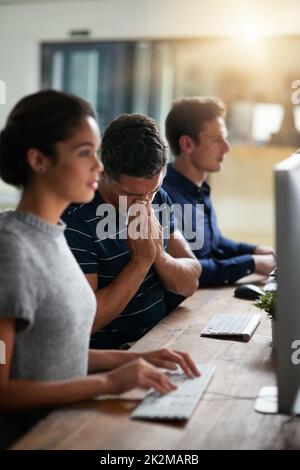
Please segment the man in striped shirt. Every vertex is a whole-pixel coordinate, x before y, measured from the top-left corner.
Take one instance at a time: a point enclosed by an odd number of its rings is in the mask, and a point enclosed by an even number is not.
[[[113,121],[104,133],[101,150],[104,169],[101,175],[99,188],[92,203],[70,207],[63,216],[67,226],[65,234],[70,247],[94,291],[97,299],[97,310],[91,343],[94,348],[115,348],[125,343],[137,340],[153,327],[186,297],[192,295],[197,288],[201,267],[180,232],[176,227],[170,199],[165,191],[161,188],[166,166],[166,148],[155,122],[147,116],[136,114],[121,116]],[[87,153],[91,150],[87,141]]]

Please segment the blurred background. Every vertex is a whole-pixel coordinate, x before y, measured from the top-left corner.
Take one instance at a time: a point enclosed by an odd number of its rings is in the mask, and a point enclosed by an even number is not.
[[[274,205],[272,168],[276,162],[286,157],[300,146],[300,107],[297,103],[297,89],[300,104],[300,0],[120,0],[0,0],[0,78],[6,85],[6,104],[0,104],[0,129],[4,126],[6,118],[13,105],[24,95],[45,88],[69,91],[90,101],[97,111],[102,132],[111,119],[125,112],[138,112],[147,114],[155,118],[164,133],[164,121],[172,100],[178,96],[215,95],[222,97],[227,107],[229,138],[232,148],[227,158],[223,172],[209,176],[220,225],[225,235],[244,241],[273,244]],[[18,196],[17,192],[0,181],[0,208],[14,207]]]

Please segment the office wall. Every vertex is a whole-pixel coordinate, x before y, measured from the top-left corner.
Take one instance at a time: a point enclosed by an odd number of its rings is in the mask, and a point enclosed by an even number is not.
[[[91,38],[96,40],[151,38],[181,38],[226,36],[247,31],[268,34],[300,34],[300,2],[296,0],[288,0],[284,2],[280,0],[170,0],[102,0],[72,1],[14,4],[13,0],[11,5],[0,5],[0,79],[5,81],[7,88],[7,105],[0,105],[0,127],[2,126],[10,108],[20,97],[39,88],[39,44],[44,41],[61,41],[70,39],[69,35],[70,29],[87,29],[91,31]]]
[[[297,149],[290,147],[269,147],[241,146],[237,145],[231,149],[225,160],[224,168],[222,172],[210,174],[209,181],[212,188],[212,195],[220,226],[223,232],[227,236],[237,240],[257,244],[266,244],[275,246],[275,212],[274,189],[274,177],[273,168],[275,164],[291,155]]]
[[[0,104],[0,128],[2,127],[9,111],[18,99],[26,94],[36,91],[40,86],[40,44],[43,42],[72,40],[69,34],[72,29],[87,29],[91,31],[90,40],[154,39],[224,37],[245,33],[251,43],[252,33],[300,36],[300,0],[177,0],[94,0],[70,1],[16,4],[11,0],[11,5],[0,5],[0,80],[4,80],[7,88],[6,105]],[[233,205],[233,200],[238,201],[243,189],[243,184],[234,186],[239,179],[232,178],[234,168],[242,168],[245,163],[245,156],[239,153],[228,162],[223,174],[212,176],[213,191],[221,225],[227,235],[246,237],[251,241],[272,242],[272,213],[271,190],[266,194],[247,193],[248,200],[242,199],[238,207]],[[230,68],[240,64],[246,69],[248,59],[252,58],[246,46],[243,53],[229,54],[225,43],[222,55],[214,53],[214,45],[208,44],[204,47],[190,48],[183,44],[178,56],[178,65],[181,73],[177,78],[176,91],[180,94],[190,92],[193,86],[193,74],[199,74],[205,66],[210,75],[204,77],[202,93],[213,93],[216,88],[216,73],[226,65]],[[277,71],[285,75],[298,70],[298,45],[297,40],[292,47],[284,43],[274,51],[261,52],[260,76],[256,74],[257,69],[251,70],[253,85],[256,91],[269,89],[272,94],[277,94],[278,87],[276,79]],[[258,170],[260,162],[266,168],[268,181],[271,181],[271,159],[265,159],[263,155],[259,155],[248,164]],[[0,207],[15,199],[13,189],[5,187],[0,180]],[[251,220],[246,220],[247,208],[250,212],[259,214],[259,222],[255,224],[255,232],[250,232],[254,225]],[[263,73],[267,63],[275,78],[270,81],[268,76],[265,80]],[[264,181],[254,179],[254,186],[265,187]],[[198,58],[199,70],[195,70],[193,65]],[[237,42],[242,50],[244,46],[240,38]],[[234,213],[240,216],[233,219],[229,215]],[[198,80],[196,76],[195,87],[198,87]],[[209,62],[213,56],[215,62]],[[287,91],[290,81],[286,86]]]

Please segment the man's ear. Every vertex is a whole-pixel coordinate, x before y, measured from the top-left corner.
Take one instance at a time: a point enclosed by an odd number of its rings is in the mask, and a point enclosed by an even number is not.
[[[190,155],[193,150],[194,146],[194,142],[192,138],[190,136],[183,134],[185,135],[181,135],[179,139],[179,143],[181,151],[182,152],[188,155]]]
[[[48,168],[50,163],[50,159],[42,152],[38,149],[34,148],[30,148],[27,152],[27,160],[30,167],[33,171],[37,173],[42,174],[46,172]]]

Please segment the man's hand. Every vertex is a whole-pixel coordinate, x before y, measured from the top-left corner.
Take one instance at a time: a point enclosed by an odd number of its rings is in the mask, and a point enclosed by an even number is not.
[[[255,265],[255,272],[263,275],[268,276],[275,267],[276,266],[276,262],[275,258],[273,254],[265,254],[263,255],[252,255]]]
[[[255,249],[254,253],[252,254],[257,255],[266,255],[271,254],[275,257],[276,256],[275,253],[274,249],[272,247],[264,245],[258,245]]]
[[[159,222],[156,217],[152,207],[148,205],[148,215],[150,223],[151,235],[156,247],[156,256],[155,261],[156,261],[164,254],[163,237],[163,230]]]
[[[256,246],[256,248],[252,257],[255,263],[255,272],[259,274],[265,275],[269,275],[272,270],[276,267],[276,257],[274,249],[272,247],[263,245]]]
[[[156,256],[156,245],[151,236],[151,223],[148,208],[145,203],[137,201],[133,210],[129,208],[127,236],[127,244],[133,260],[138,264],[143,266],[147,265],[151,266],[153,263]],[[134,215],[129,215],[134,213]]]

